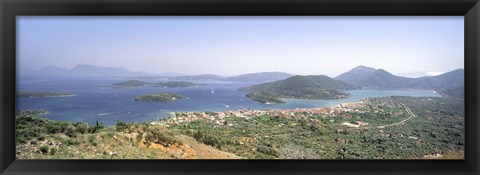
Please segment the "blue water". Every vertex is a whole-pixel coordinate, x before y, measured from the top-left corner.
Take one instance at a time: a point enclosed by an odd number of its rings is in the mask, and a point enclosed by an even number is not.
[[[76,96],[68,97],[26,98],[17,98],[17,110],[44,109],[50,112],[43,116],[50,119],[75,122],[79,121],[93,124],[98,121],[106,125],[114,125],[117,121],[136,122],[146,122],[157,121],[162,118],[170,116],[171,112],[182,111],[219,111],[243,109],[286,109],[307,108],[326,107],[345,102],[353,102],[369,97],[404,96],[440,96],[429,90],[358,90],[346,91],[351,94],[347,99],[333,100],[288,100],[283,104],[263,104],[252,101],[244,96],[246,92],[237,91],[238,88],[253,85],[252,83],[242,83],[206,81],[196,83],[206,83],[206,86],[182,88],[159,88],[149,87],[118,89],[107,88],[103,87],[114,83],[126,81],[126,79],[35,79],[30,79],[27,78],[17,81],[17,89],[21,90],[38,91],[69,92],[76,94]],[[137,102],[132,99],[137,96],[155,92],[172,92],[183,95],[188,97],[188,99],[171,102]]]

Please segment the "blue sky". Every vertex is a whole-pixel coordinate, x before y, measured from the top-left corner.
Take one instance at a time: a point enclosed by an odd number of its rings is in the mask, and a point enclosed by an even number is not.
[[[17,20],[17,62],[20,70],[32,70],[51,65],[67,68],[71,68],[78,64],[88,64],[113,67],[122,67],[132,71],[143,71],[156,73],[169,72],[178,72],[186,74],[205,74],[234,75],[253,72],[280,71],[294,74],[335,76],[359,65],[385,69],[395,74],[414,77],[445,72],[464,67],[464,27],[463,16],[407,17],[329,17],[325,16],[297,17],[169,17],[165,16],[133,17],[99,17],[19,16]]]

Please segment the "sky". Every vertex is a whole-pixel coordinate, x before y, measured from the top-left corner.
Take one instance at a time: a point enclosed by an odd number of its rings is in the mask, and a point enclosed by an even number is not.
[[[257,72],[279,71],[299,75],[325,75],[333,77],[360,65],[384,69],[396,75],[415,77],[427,75],[435,75],[464,67],[464,16],[411,16],[407,17],[391,16],[292,16],[288,17],[274,16],[267,17],[251,16],[236,17],[230,16],[219,17],[195,16],[82,16],[17,16],[17,65],[20,71],[36,70],[46,66],[56,66],[70,69],[79,64],[86,64],[111,67],[122,67],[131,71],[141,71],[154,73],[175,72],[191,75],[198,74],[216,74],[226,76]]]

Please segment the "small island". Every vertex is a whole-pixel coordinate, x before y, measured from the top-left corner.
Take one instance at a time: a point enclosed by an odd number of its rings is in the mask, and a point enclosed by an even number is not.
[[[21,98],[34,98],[51,97],[67,97],[74,96],[76,95],[72,93],[62,92],[49,92],[31,91],[17,91],[16,93],[16,97]]]
[[[183,87],[192,87],[199,86],[203,86],[206,84],[199,84],[186,81],[169,81],[167,82],[160,82],[154,85],[154,87],[172,88]]]
[[[114,83],[109,87],[116,88],[132,88],[139,87],[147,85],[151,85],[153,83],[137,80],[129,80],[127,81],[118,83]]]
[[[168,92],[158,92],[160,93],[155,93],[139,96],[135,97],[134,101],[147,102],[170,102],[182,99],[186,99],[187,97],[180,95]]]

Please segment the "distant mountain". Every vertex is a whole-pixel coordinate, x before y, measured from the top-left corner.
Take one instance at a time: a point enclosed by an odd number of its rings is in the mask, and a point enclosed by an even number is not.
[[[245,82],[271,82],[279,80],[282,80],[290,77],[294,75],[282,72],[261,72],[259,73],[253,73],[245,74],[229,77],[227,79],[228,81]]]
[[[362,65],[360,65],[347,72],[344,73],[334,78],[352,84],[358,84],[361,79],[365,78],[376,71],[374,68],[367,67]]]
[[[166,72],[158,74],[158,76],[170,77],[179,76],[183,76],[184,74],[176,72]]]
[[[190,83],[192,82],[184,81],[169,81],[167,82],[161,82],[154,84],[154,87],[171,88],[189,87],[204,86],[207,84]]]
[[[63,75],[67,74],[69,70],[67,69],[55,66],[49,66],[45,67],[40,69],[41,70],[29,72],[31,73],[29,74],[38,75],[52,76],[59,75]]]
[[[409,85],[411,81],[411,78],[396,76],[382,69],[377,69],[372,73],[365,77],[359,80],[355,83],[353,84],[363,87],[379,89],[398,89],[409,88]]]
[[[67,69],[59,67],[53,66],[48,66],[41,69],[37,71],[34,71],[27,75],[34,76],[54,76],[59,77],[63,76],[74,77],[122,77],[145,76],[153,76],[157,74],[142,72],[135,72],[129,71],[123,68],[113,67],[103,67],[91,65],[78,65],[71,69]]]
[[[437,86],[440,87],[445,87],[452,88],[462,86],[464,86],[464,69],[459,69],[439,75],[431,77],[434,81],[435,81],[439,83],[435,85]]]
[[[322,75],[318,75],[304,76],[297,75],[286,79],[268,83],[265,83],[248,87],[241,88],[238,90],[245,91],[249,91],[245,96],[257,102],[264,103],[284,103],[283,99],[337,99],[344,98],[348,96],[348,94],[343,92],[343,90],[352,89],[355,87],[344,82],[333,79],[327,76]]]
[[[427,76],[416,78],[410,78],[401,76],[397,76],[392,74],[385,70],[381,69],[375,69],[363,66],[359,66],[351,70],[336,77],[335,79],[344,81],[351,84],[359,86],[363,88],[372,89],[447,89],[452,88],[463,85],[464,79],[464,69],[459,69],[439,75],[435,76]]]
[[[210,74],[203,74],[199,75],[183,76],[181,76],[170,77],[167,79],[172,80],[188,80],[193,81],[198,80],[217,80],[222,81],[227,80],[223,77],[218,75]]]

